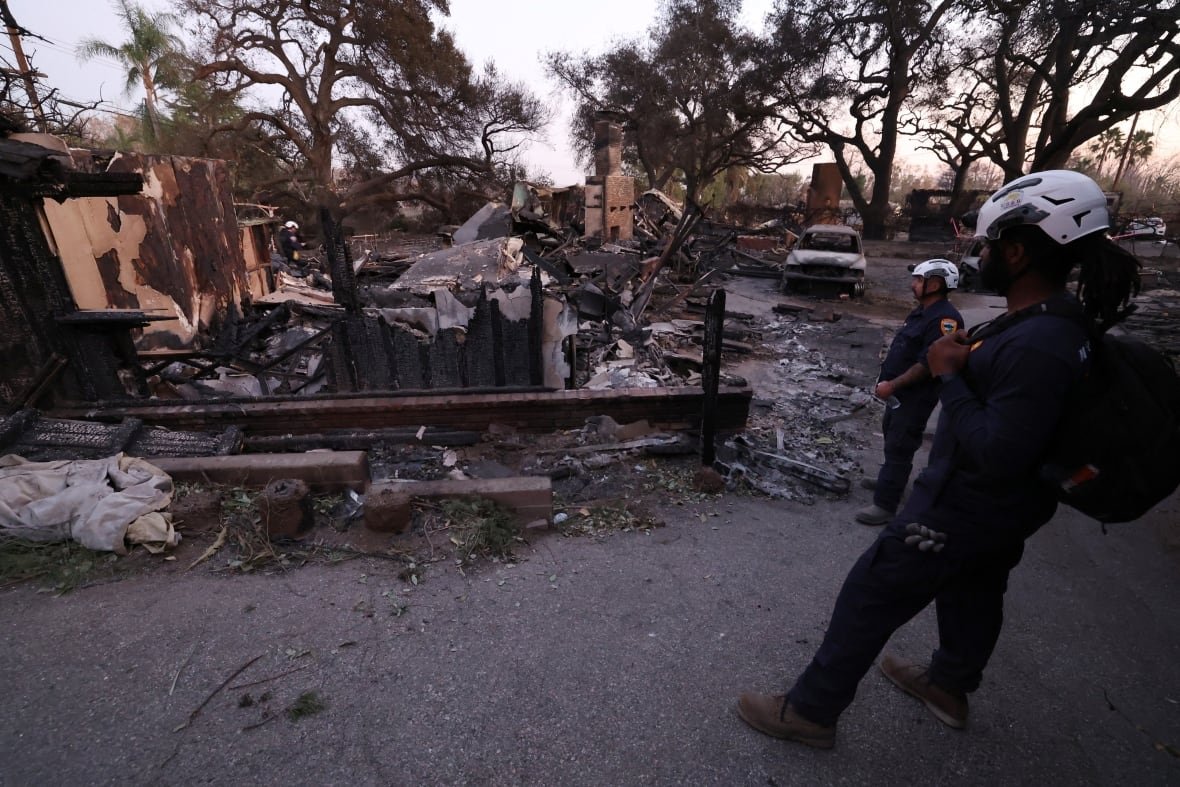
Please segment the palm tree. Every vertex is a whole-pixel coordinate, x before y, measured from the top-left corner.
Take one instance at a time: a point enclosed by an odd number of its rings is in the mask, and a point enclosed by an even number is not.
[[[163,12],[150,12],[130,0],[115,0],[115,11],[122,19],[130,36],[123,44],[116,45],[97,39],[85,39],[77,45],[76,53],[80,60],[85,61],[98,57],[106,57],[117,61],[127,69],[125,95],[130,95],[137,85],[142,86],[144,93],[145,128],[150,139],[156,138],[159,130],[159,103],[158,86],[169,81],[173,57],[181,47],[179,39],[170,32],[177,19],[174,15]]]
[[[1097,157],[1096,169],[1099,174],[1103,172],[1107,159],[1112,156],[1117,156],[1124,146],[1124,134],[1122,130],[1116,127],[1112,127],[1097,135],[1092,147]]]
[[[1129,143],[1129,154],[1132,165],[1143,162],[1150,158],[1154,151],[1154,136],[1152,132],[1140,130],[1135,132],[1130,138]]]

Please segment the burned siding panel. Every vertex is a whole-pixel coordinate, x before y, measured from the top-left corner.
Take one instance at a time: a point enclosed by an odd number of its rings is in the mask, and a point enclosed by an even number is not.
[[[498,364],[496,358],[498,348],[494,340],[492,311],[488,300],[482,292],[468,325],[464,345],[466,385],[473,387],[490,387],[498,384],[496,372],[498,365],[502,370],[502,362]]]
[[[198,292],[215,295],[221,314],[230,304],[239,301],[239,293],[245,290],[245,265],[237,242],[237,227],[228,193],[217,194],[220,187],[215,165],[220,164],[224,170],[224,163],[210,160],[171,158],[170,162],[179,193],[175,204],[165,203],[165,210],[177,257],[188,256],[193,266]]]
[[[252,300],[268,294],[274,290],[273,279],[270,267],[270,257],[267,239],[267,229],[265,225],[254,224],[240,227],[240,244],[244,262],[248,291]]]
[[[536,364],[530,351],[530,337],[532,333],[528,321],[511,321],[500,316],[500,331],[503,350],[504,378],[503,385],[514,387],[524,387],[534,385],[532,369]]]
[[[199,324],[196,296],[198,286],[191,264],[184,256],[184,247],[179,244],[178,230],[168,216],[168,205],[178,198],[178,186],[172,176],[171,167],[164,162],[149,162],[137,161],[140,157],[122,156],[112,162],[111,170],[141,171],[145,178],[144,195],[119,197],[120,212],[128,216],[139,216],[144,223],[145,232],[136,249],[128,249],[122,261],[133,268],[136,286],[146,286],[173,302],[176,313],[185,315],[190,326]],[[172,331],[177,326],[167,326]],[[176,217],[183,220],[183,215]]]
[[[219,319],[235,314],[248,288],[245,259],[241,252],[237,220],[233,205],[228,167],[225,162],[211,159],[185,159],[173,157],[174,167],[178,167],[177,180],[184,198],[183,204],[188,227],[204,237],[193,238],[192,250],[199,255],[196,260],[198,289],[207,296],[202,308],[209,318],[202,323],[216,325]]]
[[[464,388],[463,371],[463,340],[466,333],[460,329],[453,328],[439,331],[429,349],[429,364],[426,382],[427,387],[436,388]]]
[[[423,346],[416,334],[393,323],[389,329],[393,356],[392,363],[396,373],[396,389],[420,389],[426,387],[423,360],[425,356]]]
[[[131,309],[139,307],[139,301],[135,294],[122,289],[119,282],[119,261],[118,256],[113,250],[107,252],[96,258],[95,262],[106,293],[106,303],[115,308],[126,308]]]
[[[144,224],[138,218],[121,216],[119,233],[115,232],[107,218],[109,210],[118,203],[113,199],[95,197],[58,203],[52,200],[43,200],[42,207],[46,218],[47,236],[53,249],[59,258],[73,299],[81,309],[104,309],[116,303],[126,303],[132,296],[138,308],[141,294],[136,292],[133,269],[121,263],[122,255],[115,249],[120,243],[126,251],[138,245]],[[118,262],[113,271],[100,271],[98,259],[112,253]]]
[[[230,193],[226,163],[214,160],[129,154],[118,155],[110,164],[107,173],[141,173],[146,182],[142,193],[113,199],[97,198],[73,200],[61,206],[47,201],[45,208],[51,232],[73,294],[83,308],[102,309],[135,306],[153,314],[175,315],[176,321],[154,322],[145,329],[140,347],[190,347],[198,332],[215,330],[248,290],[245,260]]]
[[[34,202],[26,198],[0,195],[0,357],[4,358],[0,376],[0,401],[13,402],[27,391],[30,383],[50,361],[55,352],[70,360],[69,365],[60,380],[61,389],[68,397],[92,399],[122,395],[116,338],[109,333],[99,336],[87,331],[61,325],[62,320],[76,316],[77,310],[58,259],[54,255],[43,232],[43,223]]]
[[[21,408],[49,390],[73,398],[111,397],[124,394],[121,376],[133,359],[129,328],[145,324],[143,312],[116,312],[116,320],[97,320],[88,312],[79,311],[51,229],[49,210],[60,209],[76,221],[65,223],[62,234],[70,237],[69,248],[88,247],[86,227],[57,201],[79,196],[92,197],[136,193],[142,189],[143,179],[137,175],[106,175],[69,170],[64,157],[48,148],[0,139],[3,155],[44,165],[0,178],[0,297],[0,400]],[[106,201],[97,200],[104,210],[95,213],[94,222],[109,234],[125,229],[122,219],[112,214]],[[89,276],[82,277],[84,293],[101,292],[106,288],[96,259],[89,260]],[[119,275],[110,276],[106,277],[120,287]]]

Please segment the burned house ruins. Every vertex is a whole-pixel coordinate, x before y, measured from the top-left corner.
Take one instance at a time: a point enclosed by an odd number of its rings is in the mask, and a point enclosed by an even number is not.
[[[619,172],[619,127],[607,118],[597,124],[596,172],[585,189],[549,189],[518,183],[510,201],[473,217],[469,242],[460,228],[451,246],[358,248],[327,210],[320,213],[324,243],[310,276],[275,266],[264,247],[266,221],[237,221],[224,164],[214,160],[70,150],[52,138],[2,140],[5,209],[10,218],[0,245],[6,365],[0,375],[6,445],[49,450],[138,451],[150,455],[235,453],[256,437],[298,434],[428,427],[481,431],[498,422],[527,432],[580,427],[589,416],[609,415],[620,423],[646,419],[655,427],[696,430],[704,417],[699,363],[672,350],[673,332],[651,326],[646,311],[662,267],[686,264],[688,236],[700,217],[657,198],[635,200],[633,181]],[[708,415],[716,429],[736,430],[745,423],[751,394],[747,386],[720,381]],[[206,437],[167,444],[162,430],[181,430]],[[669,293],[683,306],[692,285]]]

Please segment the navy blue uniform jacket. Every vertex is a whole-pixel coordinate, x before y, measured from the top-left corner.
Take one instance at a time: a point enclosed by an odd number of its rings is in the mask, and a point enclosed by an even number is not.
[[[926,307],[919,306],[906,317],[902,327],[895,336],[883,361],[879,380],[893,380],[919,362],[925,364],[927,350],[934,341],[963,327],[963,321],[957,309],[947,299],[940,299]],[[926,417],[932,410],[937,397],[937,380],[926,380],[921,383],[898,390],[897,397],[904,401],[909,399],[924,400],[929,406]]]
[[[1065,397],[1087,370],[1089,347],[1085,330],[1078,321],[1065,317],[1042,315],[1022,321],[972,346],[964,373],[944,383],[939,392],[942,408],[928,465],[916,479],[911,497],[898,520],[901,524],[916,521],[948,534],[947,551],[987,551],[1025,539],[1054,515],[1057,499],[1051,486],[1039,478],[1039,470],[1049,442],[1062,414]]]

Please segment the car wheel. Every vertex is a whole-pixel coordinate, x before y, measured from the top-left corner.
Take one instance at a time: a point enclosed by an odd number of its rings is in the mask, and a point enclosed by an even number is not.
[[[855,282],[851,287],[851,297],[863,297],[865,293],[866,288],[864,274],[859,274]]]

